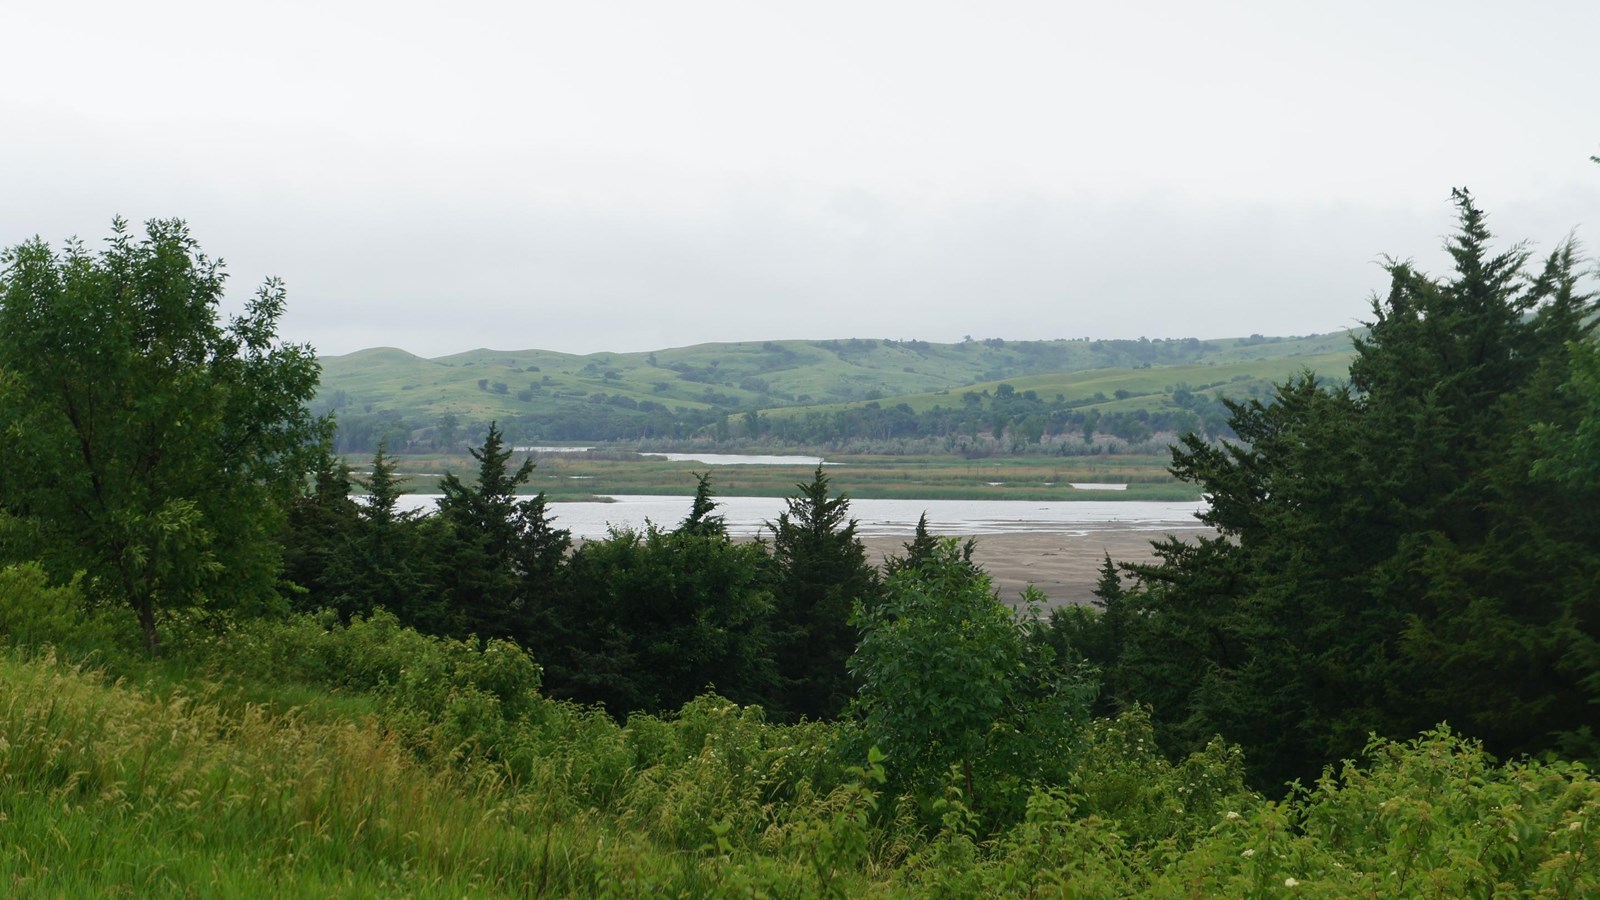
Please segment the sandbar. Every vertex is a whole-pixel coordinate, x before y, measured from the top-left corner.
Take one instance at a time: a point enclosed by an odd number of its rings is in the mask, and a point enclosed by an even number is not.
[[[1172,536],[1189,542],[1215,533],[1207,527],[1170,528],[1159,531],[1110,528],[1097,528],[1080,533],[1013,533],[976,536],[973,558],[990,576],[1002,601],[1016,604],[1024,588],[1031,584],[1045,594],[1047,606],[1090,602],[1106,553],[1116,562],[1146,562],[1155,559],[1151,543]],[[887,555],[900,555],[909,537],[870,537],[861,539],[872,562],[881,562]]]

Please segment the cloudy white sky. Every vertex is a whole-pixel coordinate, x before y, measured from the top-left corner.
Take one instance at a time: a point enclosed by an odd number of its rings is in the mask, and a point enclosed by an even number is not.
[[[714,340],[843,337],[921,338],[1195,337],[1323,332],[1362,320],[1386,252],[1441,269],[1438,245],[1451,226],[1450,187],[1470,185],[1500,234],[1548,250],[1570,232],[1600,244],[1600,82],[1595,60],[1599,2],[1024,2],[367,2],[84,2],[10,3],[0,18],[0,242],[104,236],[111,218],[185,217],[207,251],[227,259],[235,301],[270,274],[285,278],[291,298],[281,333],[332,355],[384,344],[431,356],[475,348],[637,351]]]

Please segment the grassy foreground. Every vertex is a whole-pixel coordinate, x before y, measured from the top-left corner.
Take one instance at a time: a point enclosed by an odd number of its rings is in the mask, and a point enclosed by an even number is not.
[[[94,667],[66,663],[56,652],[12,645],[0,654],[0,883],[13,896],[979,896],[1594,896],[1600,893],[1600,786],[1582,766],[1555,762],[1497,763],[1443,728],[1403,743],[1374,741],[1364,762],[1348,764],[1276,802],[1244,790],[1238,752],[1219,741],[1175,764],[1156,754],[1147,721],[1138,711],[1088,725],[1072,749],[1072,777],[1064,784],[1034,785],[1019,771],[1012,789],[1026,812],[1003,823],[949,783],[939,803],[894,789],[894,762],[866,752],[850,724],[768,725],[759,711],[706,695],[666,719],[637,715],[621,726],[598,713],[541,698],[536,664],[511,644],[475,645],[420,636],[383,615],[345,627],[315,617],[231,625],[170,622],[170,656],[150,663],[109,645],[90,654]],[[70,589],[43,588],[27,570],[0,571],[0,633],[16,642],[23,611],[42,610],[64,645],[98,631],[96,613],[61,616],[74,601]]]

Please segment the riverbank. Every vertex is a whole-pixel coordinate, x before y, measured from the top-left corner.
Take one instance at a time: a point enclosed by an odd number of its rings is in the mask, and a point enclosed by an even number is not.
[[[1062,501],[1142,501],[1183,502],[1200,500],[1196,487],[1178,482],[1167,470],[1171,455],[1163,454],[1028,455],[968,459],[958,455],[830,455],[823,461],[832,491],[857,499],[875,499],[1057,502]],[[710,472],[718,498],[792,496],[797,484],[811,481],[816,457],[711,454],[641,455],[609,451],[575,453],[531,453],[538,465],[525,489],[544,492],[552,502],[592,500],[603,495],[694,495],[698,473]],[[420,454],[392,456],[407,492],[435,493],[441,474],[450,470],[466,478],[477,469],[477,461],[462,455]],[[367,470],[370,460],[352,456],[347,461],[358,473]]]
[[[1166,532],[1109,527],[1072,534],[1024,533],[977,535],[973,559],[989,574],[1003,601],[1014,604],[1022,590],[1030,583],[1044,593],[1051,605],[1090,602],[1106,553],[1116,562],[1145,562],[1155,559],[1150,542],[1172,535],[1189,542],[1214,532],[1205,528],[1171,528]],[[870,560],[881,562],[886,556],[902,553],[907,537],[870,536],[863,539]]]
[[[975,561],[989,573],[1002,599],[1012,603],[1029,583],[1039,588],[1051,604],[1089,602],[1106,554],[1117,562],[1145,562],[1154,559],[1150,543],[1170,535],[1189,541],[1210,533],[1193,518],[1202,506],[1195,503],[1111,502],[1031,503],[1012,501],[891,500],[861,499],[852,502],[851,513],[872,563],[900,553],[911,537],[918,517],[926,514],[931,532],[940,537],[976,538]],[[604,503],[554,503],[548,508],[557,528],[568,529],[576,541],[603,537],[611,524],[639,529],[649,522],[670,528],[680,521],[688,508],[684,498],[672,496],[621,496]],[[770,525],[785,508],[782,497],[719,497],[718,514],[725,517],[729,533],[742,540],[761,534],[770,539]],[[405,495],[400,506],[405,509],[430,510],[437,497],[426,495]]]

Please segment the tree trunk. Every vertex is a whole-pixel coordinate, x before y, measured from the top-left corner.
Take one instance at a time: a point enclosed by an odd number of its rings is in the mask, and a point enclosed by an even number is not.
[[[159,646],[152,598],[146,596],[134,601],[134,607],[142,630],[146,639],[148,651],[153,658],[156,654]]]

